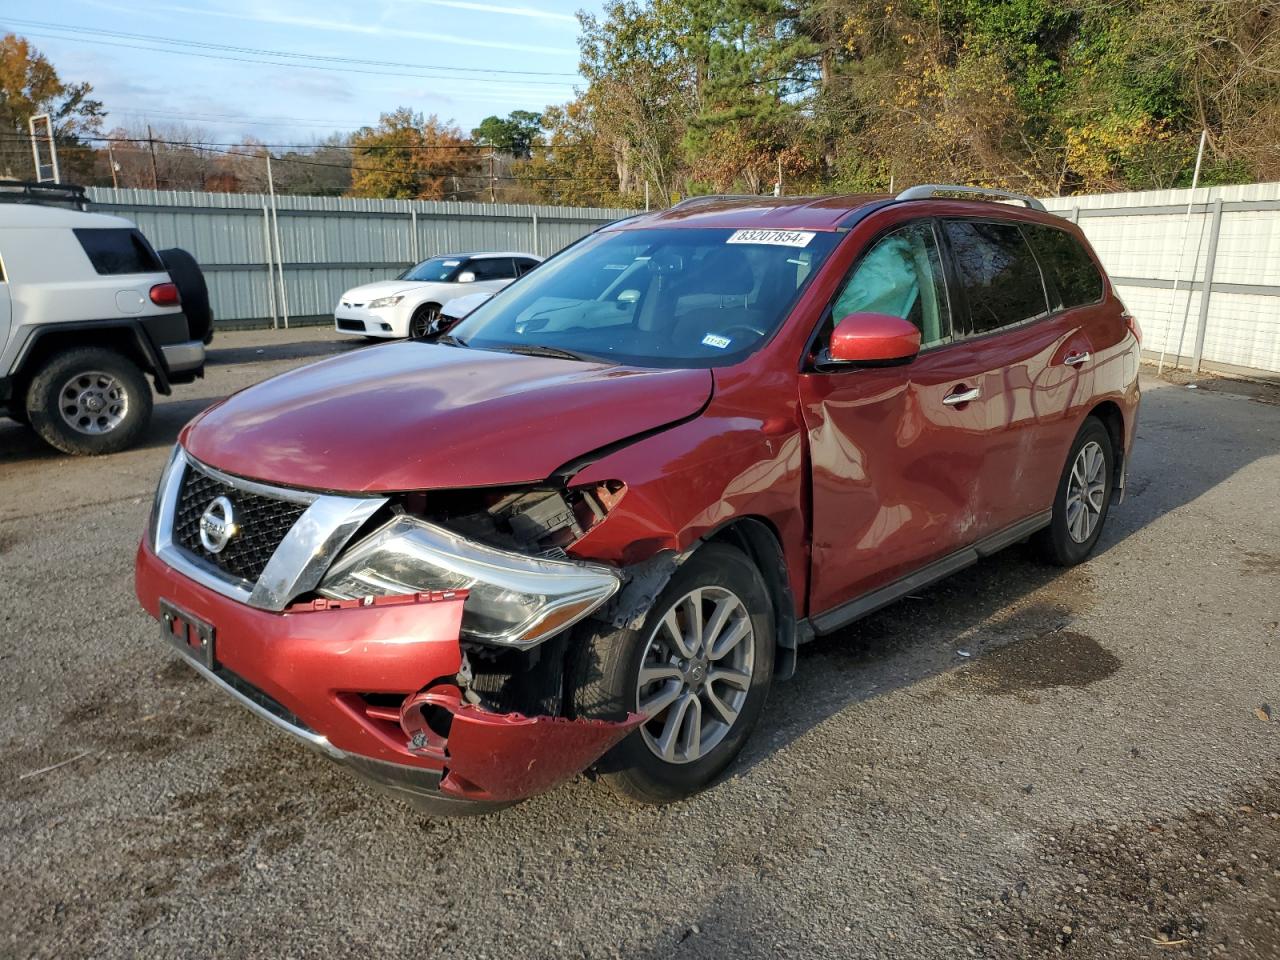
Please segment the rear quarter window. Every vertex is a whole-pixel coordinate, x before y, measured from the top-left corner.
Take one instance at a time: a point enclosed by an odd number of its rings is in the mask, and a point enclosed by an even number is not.
[[[1024,228],[1042,266],[1057,289],[1065,308],[1094,304],[1103,298],[1104,280],[1097,266],[1078,239],[1066,231],[1044,225],[1026,225]]]
[[[73,231],[95,270],[100,275],[144,274],[164,272],[165,268],[157,255],[145,238],[138,230],[129,228],[78,228]]]

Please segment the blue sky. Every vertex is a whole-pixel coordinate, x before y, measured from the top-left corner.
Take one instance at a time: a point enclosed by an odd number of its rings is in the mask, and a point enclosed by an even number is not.
[[[267,142],[298,142],[376,122],[379,114],[403,105],[456,122],[467,132],[484,116],[520,109],[536,110],[571,99],[577,79],[577,0],[214,0],[5,0],[0,31],[22,34],[49,57],[64,80],[88,80],[110,113],[108,126],[185,122],[223,138],[249,134]],[[308,63],[268,64],[243,60],[281,59],[259,50],[370,62],[354,63],[311,58]],[[184,42],[185,46],[164,45],[150,38]]]

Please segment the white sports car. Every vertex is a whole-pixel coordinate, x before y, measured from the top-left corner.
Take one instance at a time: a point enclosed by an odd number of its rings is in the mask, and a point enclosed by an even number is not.
[[[433,327],[442,307],[453,299],[478,292],[495,292],[535,267],[543,258],[519,252],[463,254],[433,257],[410,268],[394,280],[380,281],[353,288],[343,294],[335,310],[335,325],[338,332],[362,336],[384,338],[422,337]]]

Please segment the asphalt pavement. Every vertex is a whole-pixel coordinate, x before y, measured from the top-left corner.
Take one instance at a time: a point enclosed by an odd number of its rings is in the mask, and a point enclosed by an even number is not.
[[[1098,554],[1073,571],[1043,567],[1020,545],[802,651],[796,678],[776,685],[760,729],[729,777],[704,795],[666,808],[635,806],[585,778],[488,818],[434,821],[372,791],[243,711],[176,661],[132,596],[132,559],[158,474],[181,425],[215,398],[321,355],[355,347],[322,329],[221,335],[206,378],[160,402],[145,445],[105,459],[71,459],[44,448],[29,430],[0,419],[0,849],[0,954],[17,957],[384,956],[492,958],[963,957],[1280,957],[1280,414],[1273,393],[1147,382],[1127,501],[1112,511]]]

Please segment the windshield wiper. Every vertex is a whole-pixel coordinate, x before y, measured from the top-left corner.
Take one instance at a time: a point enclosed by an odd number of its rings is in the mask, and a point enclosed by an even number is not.
[[[453,346],[466,347],[466,342],[460,338],[447,334],[443,334],[435,338],[431,342]]]
[[[607,362],[595,356],[558,347],[538,344],[496,344],[491,348],[531,356],[565,359],[588,362]]]

